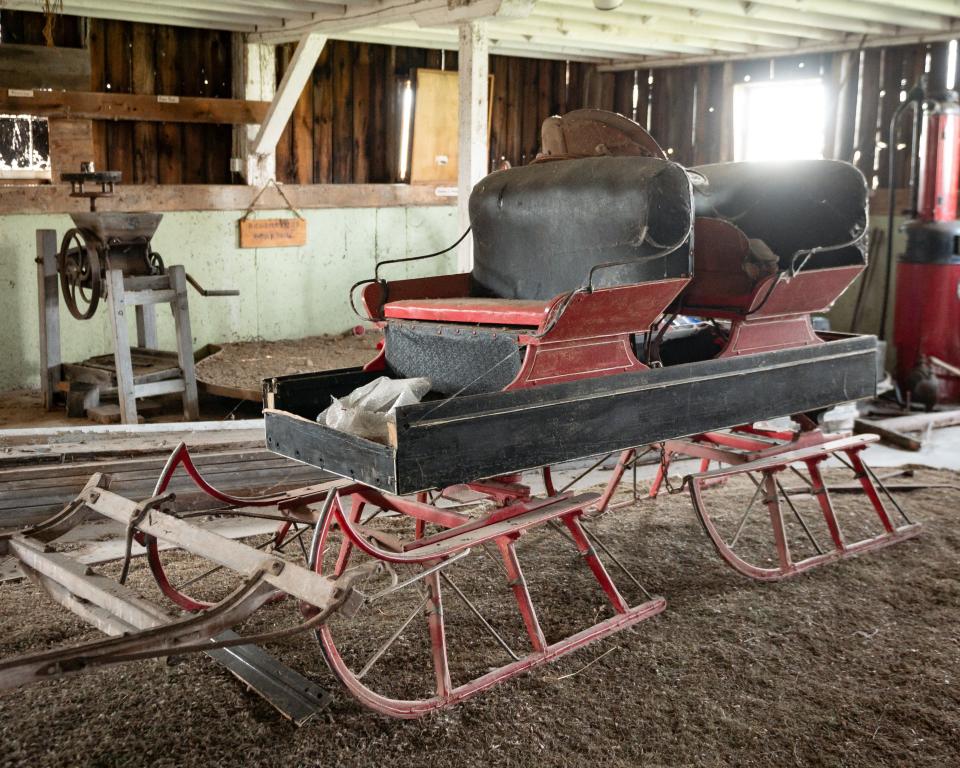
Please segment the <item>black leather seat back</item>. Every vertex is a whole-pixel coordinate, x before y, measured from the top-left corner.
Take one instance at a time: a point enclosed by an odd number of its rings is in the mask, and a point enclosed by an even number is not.
[[[546,300],[585,285],[592,267],[611,262],[624,265],[597,271],[593,283],[597,287],[631,284],[687,275],[691,272],[691,243],[687,240],[693,217],[692,187],[687,174],[678,164],[652,157],[596,157],[543,162],[493,173],[476,184],[469,201],[474,245],[474,276],[476,293],[512,299]],[[668,256],[657,256],[678,243],[678,247]]]
[[[696,167],[690,170],[705,177],[707,184],[698,183],[694,176],[696,216],[723,219],[735,225],[750,239],[759,239],[778,257],[780,269],[788,269],[797,251],[818,247],[838,245],[857,239],[867,228],[868,194],[866,180],[858,169],[846,162],[830,160],[808,160],[785,162],[746,162],[715,164]],[[866,242],[864,237],[856,244],[812,256],[803,269],[812,269],[862,264],[866,257]]]

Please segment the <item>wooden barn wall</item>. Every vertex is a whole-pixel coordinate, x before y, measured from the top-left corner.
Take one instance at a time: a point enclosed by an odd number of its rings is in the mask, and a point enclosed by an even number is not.
[[[631,117],[647,127],[671,158],[688,166],[731,159],[732,148],[724,146],[724,136],[732,136],[732,100],[726,92],[729,84],[751,81],[823,77],[829,99],[825,155],[853,161],[871,179],[874,166],[885,169],[886,151],[878,136],[879,124],[886,125],[900,97],[922,70],[928,47],[920,45],[844,53],[739,62],[732,65],[712,64],[603,74],[590,64],[491,55],[489,68],[493,78],[490,138],[490,169],[505,161],[517,166],[531,161],[539,149],[539,128],[545,117],[584,107],[610,109]],[[339,42],[329,43],[314,73],[313,87],[305,91],[278,147],[278,179],[291,183],[396,182],[398,167],[402,85],[418,67],[441,68],[439,51]],[[898,186],[906,181],[905,149],[898,160]],[[279,50],[278,78],[293,47]],[[446,53],[444,67],[456,69],[456,56]]]
[[[4,10],[0,9],[0,29],[2,29],[2,39],[3,43],[34,45],[46,45],[44,32],[46,21],[44,14],[40,13]],[[84,47],[84,35],[83,20],[75,16],[53,16],[51,29],[52,41],[55,46],[77,48]]]
[[[232,97],[231,32],[62,16],[55,19],[52,38],[56,46],[89,47],[91,62],[92,91],[180,96]],[[93,121],[94,160],[99,168],[122,171],[124,183],[165,184],[225,184],[233,181],[229,168],[233,126],[132,121]],[[0,11],[3,42],[33,45],[45,45],[43,13]]]
[[[527,164],[539,150],[539,128],[545,117],[583,107],[612,109],[643,123],[674,160],[689,166],[732,159],[733,84],[821,76],[828,92],[824,155],[856,163],[875,187],[885,185],[888,159],[887,127],[901,97],[920,77],[929,59],[934,67],[946,68],[946,43],[906,45],[846,52],[611,73],[599,73],[593,64],[492,55],[489,63],[493,79],[489,166]],[[415,80],[416,68],[457,69],[456,53],[419,48],[329,41],[277,147],[278,180],[290,183],[373,183],[402,181],[398,178],[403,84]],[[93,90],[179,96],[231,97],[231,33],[63,16],[56,19],[51,32],[54,45],[90,48]],[[231,126],[120,121],[93,121],[95,159],[99,166],[123,171],[124,179],[133,183],[220,184],[240,181],[229,171],[232,131]],[[44,14],[0,10],[3,42],[45,45]],[[896,187],[907,185],[910,120],[904,120],[896,138]],[[293,45],[277,48],[278,82],[293,51]]]
[[[456,54],[437,50],[337,41],[328,41],[309,81],[277,145],[276,156],[278,181],[289,183],[388,183],[398,181],[402,88],[417,68],[456,69]],[[277,77],[279,82],[294,51],[293,44],[277,48]]]
[[[137,94],[228,98],[232,96],[231,33],[116,21],[89,20],[89,40],[94,90]],[[233,126],[122,121],[98,121],[95,125],[95,144],[99,154],[98,161],[113,170],[119,170],[134,183],[160,184],[222,184],[231,182],[230,163]]]
[[[277,179],[287,183],[371,183],[398,182],[403,88],[407,79],[415,83],[416,68],[457,70],[457,53],[425,49],[333,41],[328,43],[277,147]],[[516,166],[531,161],[539,150],[540,126],[545,117],[587,106],[601,107],[632,114],[633,73],[599,74],[593,65],[492,55],[489,66],[493,81],[489,156],[491,170],[505,160]],[[278,48],[277,75],[279,81],[293,53],[293,45]]]
[[[827,94],[824,156],[852,162],[866,175],[872,187],[885,186],[888,161],[887,131],[896,106],[924,72],[928,56],[932,67],[946,67],[946,43],[905,45],[854,51],[735,62],[727,66],[714,64],[619,73],[614,77],[633,77],[638,86],[638,99],[634,113],[620,107],[626,102],[621,97],[616,109],[643,123],[672,158],[683,164],[694,165],[732,159],[732,147],[723,147],[724,133],[732,136],[733,100],[726,92],[725,78],[733,85],[744,82],[773,81],[818,77],[822,78]],[[910,119],[902,120],[893,145],[897,153],[894,186],[903,188],[908,183]],[[960,64],[955,79],[960,84]],[[610,86],[618,94],[621,88]]]

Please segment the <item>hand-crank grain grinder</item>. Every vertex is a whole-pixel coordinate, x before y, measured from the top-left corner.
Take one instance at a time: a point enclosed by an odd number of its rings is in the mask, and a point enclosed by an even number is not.
[[[111,269],[120,270],[125,277],[163,275],[165,271],[161,256],[152,250],[151,241],[162,219],[162,214],[151,213],[105,212],[95,210],[98,197],[112,197],[115,185],[121,181],[121,173],[114,171],[97,172],[91,163],[84,163],[81,172],[61,174],[62,180],[71,184],[70,196],[90,199],[90,211],[70,214],[75,226],[64,234],[57,258],[57,268],[65,302],[71,314],[79,320],[87,320],[93,316],[106,292],[106,272]]]
[[[71,185],[70,197],[89,199],[90,211],[71,213],[74,226],[65,233],[57,248],[56,232],[38,231],[41,302],[42,384],[46,406],[51,409],[57,392],[65,393],[68,413],[108,420],[118,415],[125,424],[137,422],[136,399],[181,393],[185,418],[198,419],[198,402],[186,285],[190,282],[202,295],[237,296],[238,291],[206,291],[178,265],[167,267],[150,243],[163,217],[159,213],[96,210],[98,198],[111,198],[122,174],[115,171],[97,171],[91,163],[83,163],[79,173],[63,173],[61,179]],[[69,313],[80,322],[92,319],[103,301],[109,306],[114,346],[113,354],[96,356],[76,365],[60,363],[58,282]],[[177,352],[161,351],[158,346],[155,306],[168,302],[174,317]],[[132,307],[136,316],[136,346],[130,347],[127,309]],[[101,404],[101,398],[115,399],[117,404]]]

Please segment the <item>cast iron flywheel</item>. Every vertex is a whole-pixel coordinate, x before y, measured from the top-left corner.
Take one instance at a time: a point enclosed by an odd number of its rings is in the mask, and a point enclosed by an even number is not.
[[[84,236],[81,230],[75,228],[68,231],[64,236],[58,256],[58,271],[65,302],[71,314],[79,320],[86,320],[94,315],[103,294],[102,270],[98,251]]]

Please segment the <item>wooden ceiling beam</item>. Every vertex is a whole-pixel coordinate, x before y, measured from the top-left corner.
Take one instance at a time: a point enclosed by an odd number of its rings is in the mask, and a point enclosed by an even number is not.
[[[100,0],[89,2],[75,0],[69,6],[64,8],[64,14],[84,17],[167,25],[241,32],[252,32],[257,28],[251,17],[237,16],[215,12],[194,12],[186,9],[175,14],[164,11],[156,11],[152,5],[137,4],[131,5],[119,2],[103,4]],[[37,11],[36,0],[4,0],[3,7],[9,10]]]
[[[843,15],[836,11],[829,13],[820,13],[764,4],[756,2],[743,2],[739,0],[684,0],[677,6],[695,11],[720,13],[734,18],[736,23],[749,19],[761,19],[776,23],[801,26],[807,26],[858,34],[876,34],[891,35],[896,34],[898,30],[896,26]],[[636,0],[625,0],[623,7],[632,7]]]
[[[948,29],[950,22],[946,17],[922,13],[901,7],[884,6],[871,2],[862,2],[858,0],[750,0],[759,4],[810,12],[861,19],[900,27],[937,31]]]
[[[957,0],[869,0],[874,4],[904,9],[908,9],[931,14],[937,14],[947,16],[960,16],[960,2]]]
[[[623,37],[635,36],[641,38],[649,35],[654,36],[660,33],[684,37],[693,36],[699,39],[730,42],[777,48],[792,48],[799,44],[803,38],[782,31],[776,34],[743,29],[733,24],[720,25],[705,23],[701,20],[688,18],[684,20],[657,14],[628,15],[619,13],[619,8],[616,15],[556,4],[539,2],[531,17],[549,19],[552,24],[562,24],[565,28],[574,23],[582,23],[590,29]]]
[[[100,92],[44,90],[24,90],[29,96],[12,95],[8,89],[0,89],[0,113],[33,115],[56,118],[220,124],[254,124],[263,122],[270,104],[266,102],[198,97],[186,97]]]
[[[442,0],[382,0],[374,5],[346,5],[344,13],[332,15],[317,14],[314,21],[300,24],[290,24],[282,27],[259,29],[254,37],[258,42],[284,43],[298,38],[305,33],[314,32],[334,37],[356,29],[373,27],[401,21],[413,20],[422,26],[438,26],[497,16],[521,17],[529,15],[535,0],[461,0],[454,2]]]
[[[522,35],[506,37],[492,31],[490,39],[490,53],[494,54],[563,60],[569,59],[607,63],[611,60],[610,50],[599,50],[588,46],[556,45],[547,46],[524,39]],[[399,29],[385,27],[366,29],[345,33],[338,38],[349,41],[412,46],[453,51],[457,50],[457,39],[456,30],[451,28]],[[648,49],[644,55],[658,56],[662,53]]]
[[[637,2],[627,0],[616,11],[616,19],[623,23],[631,23],[637,18],[653,17],[670,19],[698,27],[702,24],[725,29],[733,29],[827,41],[843,36],[844,31],[823,26],[810,26],[798,23],[787,23],[744,15],[735,15],[658,2]],[[610,14],[594,10],[591,0],[538,0],[537,10],[559,15],[575,10],[581,14],[591,13],[596,18],[613,18]]]
[[[643,27],[624,27],[575,21],[535,14],[530,20],[519,20],[510,22],[509,26],[521,29],[533,39],[566,39],[572,42],[591,42],[595,44],[614,43],[631,44],[669,51],[683,52],[691,49],[735,53],[746,53],[755,49],[751,44],[711,38],[705,35],[693,34],[693,30],[686,34]],[[793,46],[798,43],[794,39]]]
[[[934,33],[888,37],[867,37],[840,44],[821,44],[800,46],[792,51],[777,51],[765,50],[739,55],[715,55],[654,57],[650,56],[644,57],[618,60],[598,67],[604,71],[624,71],[634,69],[650,69],[744,60],[769,59],[784,56],[800,56],[806,54],[830,53],[902,45],[910,45],[948,41],[960,37],[960,23],[954,29]]]
[[[627,56],[662,56],[666,53],[662,47],[653,47],[642,43],[622,44],[617,41],[609,41],[603,46],[559,36],[545,41],[539,36],[534,36],[510,23],[497,25],[490,23],[490,53],[531,58],[569,59],[607,63],[613,58],[623,58]],[[406,25],[391,26],[357,30],[338,36],[345,40],[436,48],[455,50],[457,41],[455,29],[438,27],[422,29]],[[691,51],[702,54],[709,53],[711,49],[690,47]]]

